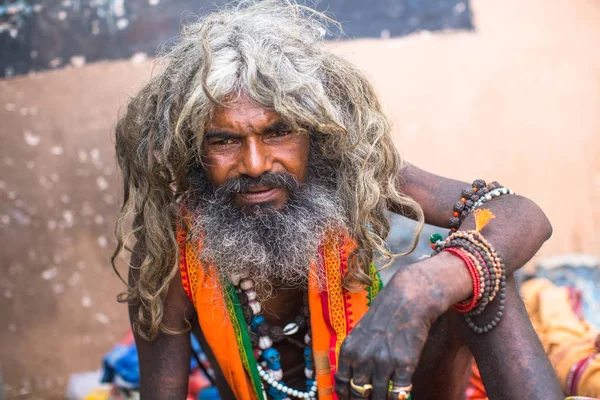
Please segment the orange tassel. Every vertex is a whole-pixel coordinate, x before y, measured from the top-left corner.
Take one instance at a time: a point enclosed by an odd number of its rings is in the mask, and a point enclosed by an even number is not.
[[[473,212],[473,214],[475,219],[476,231],[479,232],[493,219],[495,218],[495,215],[488,209],[478,209]]]

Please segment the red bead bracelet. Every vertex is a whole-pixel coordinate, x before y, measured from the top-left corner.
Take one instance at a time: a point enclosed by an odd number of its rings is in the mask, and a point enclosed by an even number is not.
[[[478,303],[478,299],[481,288],[480,287],[480,282],[479,275],[477,268],[475,264],[463,251],[453,247],[449,247],[442,250],[449,252],[457,256],[463,261],[467,268],[471,277],[472,282],[473,294],[470,299],[466,300],[463,302],[458,303],[453,306],[457,311],[462,313],[466,313],[474,309]]]

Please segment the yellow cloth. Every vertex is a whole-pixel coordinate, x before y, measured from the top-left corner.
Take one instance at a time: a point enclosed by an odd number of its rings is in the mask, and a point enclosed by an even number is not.
[[[563,390],[567,395],[576,396],[572,399],[596,398],[600,397],[600,339],[599,332],[581,318],[573,311],[575,302],[579,299],[573,297],[574,290],[564,287],[557,287],[548,280],[544,279],[533,279],[524,283],[521,289],[521,294],[533,325],[550,359],[561,384]],[[477,366],[473,363],[473,372],[465,396],[466,400],[488,400]]]
[[[572,292],[569,288],[556,286],[546,279],[533,279],[524,283],[521,289],[521,293],[533,325],[556,372],[564,392],[568,395],[575,395],[591,397],[600,397],[600,359],[599,350],[600,342],[599,331],[577,316],[573,310],[573,299]]]

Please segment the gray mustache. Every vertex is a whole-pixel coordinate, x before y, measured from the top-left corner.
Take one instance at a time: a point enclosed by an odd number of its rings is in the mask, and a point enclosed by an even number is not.
[[[248,192],[251,187],[260,186],[264,186],[270,188],[283,188],[292,193],[298,191],[300,188],[300,184],[294,176],[288,173],[282,172],[269,172],[257,177],[253,177],[244,175],[228,180],[221,186],[215,190],[215,195],[218,197],[227,197],[235,194]]]

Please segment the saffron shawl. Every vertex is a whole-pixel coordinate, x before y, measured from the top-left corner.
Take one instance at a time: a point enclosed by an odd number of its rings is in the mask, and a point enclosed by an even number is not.
[[[250,341],[247,327],[237,295],[237,291],[231,284],[223,283],[214,267],[201,262],[198,256],[201,244],[188,241],[184,230],[179,228],[177,237],[179,245],[180,273],[184,289],[196,310],[201,329],[229,385],[238,400],[267,400],[258,373],[256,360]],[[374,264],[369,267],[373,284],[361,291],[348,291],[343,287],[342,280],[348,268],[347,262],[348,256],[356,247],[355,242],[347,236],[330,234],[319,249],[322,262],[312,266],[313,271],[309,274],[309,303],[315,375],[319,400],[330,400],[337,399],[334,389],[334,381],[341,344],[352,329],[367,311],[371,300],[383,286]],[[318,274],[316,268],[322,269]]]

